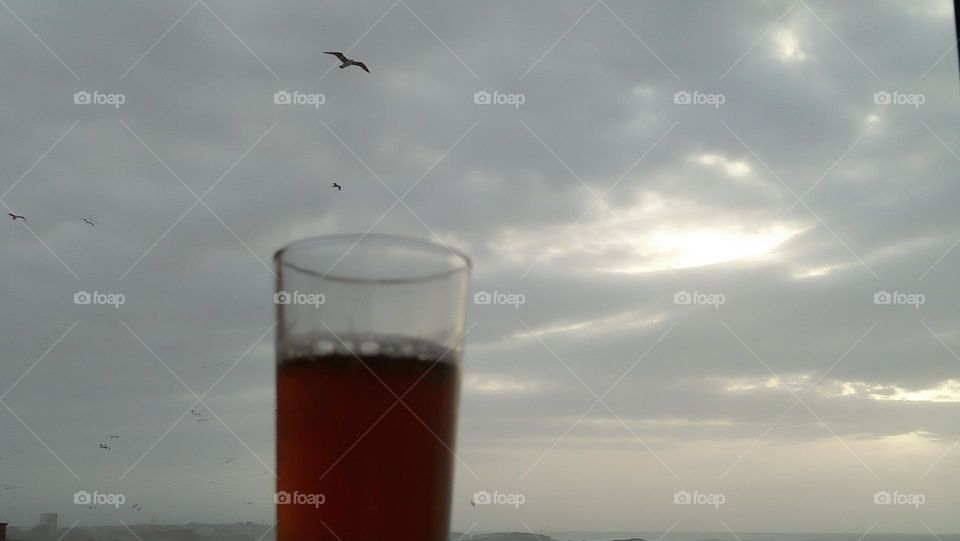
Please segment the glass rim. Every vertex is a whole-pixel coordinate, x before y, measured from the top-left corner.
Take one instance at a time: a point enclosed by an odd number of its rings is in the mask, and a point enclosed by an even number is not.
[[[469,272],[473,269],[472,259],[464,252],[446,243],[410,236],[381,233],[341,233],[337,234],[319,235],[295,240],[284,245],[274,253],[273,260],[275,264],[290,268],[299,272],[327,280],[361,283],[407,283],[432,280],[442,278],[465,270]],[[347,252],[358,245],[365,239],[405,242],[427,248],[444,250],[458,259],[460,264],[444,271],[405,278],[363,278],[334,274],[329,272],[323,273],[296,265],[287,260],[283,260],[283,256],[290,251],[302,247],[349,239],[355,239],[355,244]],[[341,257],[346,256],[346,251]]]

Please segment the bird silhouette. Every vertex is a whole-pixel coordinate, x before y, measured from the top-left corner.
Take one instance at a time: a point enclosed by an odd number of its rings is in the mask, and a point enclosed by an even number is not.
[[[104,449],[108,451],[110,450],[110,447],[105,444],[101,443],[100,442],[99,447],[100,449]]]
[[[83,216],[82,221],[85,223],[91,226],[92,227],[96,225],[96,222],[92,218],[84,217]]]
[[[342,190],[342,186],[335,182],[334,182],[331,187],[333,187],[340,191]]]
[[[357,66],[361,68],[368,73],[370,73],[370,71],[364,63],[347,58],[343,53],[339,52],[325,52],[323,53],[332,55],[336,57],[340,60],[341,64],[339,67],[341,69],[351,66]]]
[[[235,458],[231,458],[229,459],[228,459],[223,462],[224,464],[228,464],[236,460]]]
[[[120,437],[117,435],[108,435],[108,438],[111,439],[117,439]]]
[[[19,219],[26,223],[27,219],[22,215],[17,215],[13,213],[8,212],[7,215],[11,217],[13,221],[15,221]]]

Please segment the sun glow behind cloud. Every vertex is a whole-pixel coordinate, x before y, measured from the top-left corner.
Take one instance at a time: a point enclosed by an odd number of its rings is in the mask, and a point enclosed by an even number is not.
[[[642,262],[626,264],[603,269],[608,272],[621,273],[639,273],[659,270],[691,268],[744,259],[770,256],[777,247],[799,232],[799,230],[778,225],[762,229],[749,231],[739,227],[718,228],[710,227],[671,230],[667,229],[654,232],[645,238],[637,239],[632,242],[635,253],[642,256]]]

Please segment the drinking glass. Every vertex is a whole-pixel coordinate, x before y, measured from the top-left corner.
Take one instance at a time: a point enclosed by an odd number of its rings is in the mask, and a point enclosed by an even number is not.
[[[447,541],[461,362],[471,260],[450,246],[412,238],[375,234],[316,237],[291,243],[274,255],[277,277],[274,299],[277,310],[276,356],[277,368],[277,508],[279,541],[333,540],[346,541],[400,540]]]

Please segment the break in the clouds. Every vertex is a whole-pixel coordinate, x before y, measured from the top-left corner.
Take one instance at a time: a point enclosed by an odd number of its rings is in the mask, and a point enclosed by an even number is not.
[[[90,524],[141,520],[135,509],[88,509],[71,503],[76,490],[122,491],[160,521],[272,520],[273,411],[271,253],[285,242],[308,235],[371,230],[444,240],[470,252],[476,263],[473,292],[491,294],[470,307],[453,527],[483,530],[782,530],[957,532],[960,372],[956,277],[960,259],[956,51],[949,1],[557,2],[399,0],[307,5],[296,2],[41,3],[9,0],[0,11],[2,51],[0,169],[2,210],[28,219],[1,223],[0,483],[0,517],[23,525],[45,510]],[[523,506],[469,506],[471,495],[481,490],[525,495]],[[882,492],[925,495],[923,506],[874,503]],[[722,507],[676,503],[684,492],[725,495]],[[364,61],[371,71],[339,70],[330,49]]]

